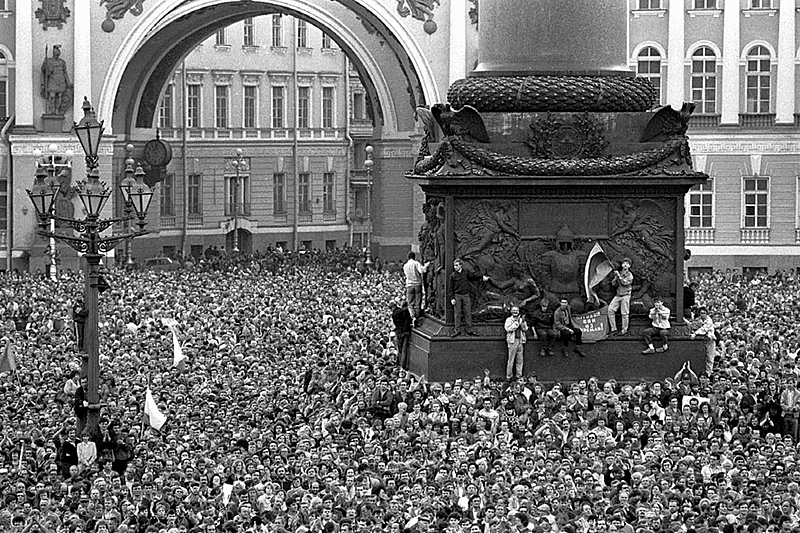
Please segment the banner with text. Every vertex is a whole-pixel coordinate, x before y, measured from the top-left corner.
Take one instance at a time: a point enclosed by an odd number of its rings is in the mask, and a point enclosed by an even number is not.
[[[585,343],[594,343],[603,340],[607,337],[608,329],[608,317],[607,313],[608,307],[605,306],[600,309],[586,313],[572,316],[573,325],[582,331],[582,341]]]

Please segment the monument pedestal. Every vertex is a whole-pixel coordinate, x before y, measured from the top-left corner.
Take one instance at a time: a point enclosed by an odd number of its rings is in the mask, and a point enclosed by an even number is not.
[[[44,133],[64,133],[64,125],[65,115],[43,114],[41,118],[42,118],[42,128]]]

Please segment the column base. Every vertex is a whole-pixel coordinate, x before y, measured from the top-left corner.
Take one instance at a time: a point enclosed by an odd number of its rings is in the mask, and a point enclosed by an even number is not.
[[[43,114],[41,118],[42,118],[42,127],[44,133],[62,133],[64,132],[63,128],[65,116],[63,115],[47,114]]]

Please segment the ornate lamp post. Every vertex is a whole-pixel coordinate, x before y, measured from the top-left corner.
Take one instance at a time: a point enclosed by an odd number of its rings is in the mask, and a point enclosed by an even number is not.
[[[99,392],[98,278],[100,262],[104,254],[121,242],[147,233],[145,218],[153,193],[143,180],[144,172],[140,167],[135,170],[133,181],[125,179],[119,187],[125,201],[135,213],[139,230],[104,237],[100,234],[117,222],[128,222],[133,216],[111,219],[100,219],[100,214],[112,191],[99,178],[97,153],[103,131],[103,123],[97,121],[92,105],[85,99],[83,105],[84,116],[73,128],[85,154],[87,179],[73,187],[87,213],[84,221],[59,217],[52,212],[53,204],[60,187],[57,180],[43,172],[37,172],[33,187],[27,192],[37,212],[41,235],[63,241],[85,256],[88,267],[85,277],[84,302],[88,313],[84,328],[84,351],[83,374],[88,377],[87,400],[89,404],[86,426],[94,436],[99,436],[98,425],[100,413]],[[62,222],[77,231],[79,235],[56,234],[46,229],[51,220]]]
[[[50,144],[48,148],[49,156],[44,158],[40,149],[35,149],[33,153],[36,159],[37,176],[40,171],[45,172],[50,180],[58,180],[59,173],[71,168],[71,160],[74,154],[72,150],[66,150],[64,158],[57,156],[56,152],[58,148],[56,144]],[[58,279],[58,251],[56,247],[56,240],[51,235],[49,245],[49,278],[54,281]],[[50,232],[55,235],[55,218],[50,218]],[[55,201],[51,209],[55,210]]]
[[[373,190],[372,173],[374,162],[372,158],[373,148],[370,144],[365,147],[365,158],[364,165],[367,175],[368,187],[367,214],[369,223],[368,228],[368,235],[367,244],[365,252],[366,258],[365,264],[369,267],[373,266],[372,253],[373,219],[372,210]]]
[[[243,152],[241,148],[237,148],[234,153],[235,154],[231,162],[231,164],[235,171],[235,177],[233,187],[233,210],[234,222],[233,245],[232,252],[239,253],[238,219],[239,209],[240,172],[246,165],[246,160],[243,156]]]

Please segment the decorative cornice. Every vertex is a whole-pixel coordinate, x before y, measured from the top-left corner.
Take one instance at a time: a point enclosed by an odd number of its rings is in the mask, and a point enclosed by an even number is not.
[[[231,85],[233,76],[235,72],[227,70],[212,70],[212,74],[214,81],[215,85]]]
[[[195,70],[191,71],[187,71],[186,74],[187,84],[202,84],[204,80],[204,77],[207,71],[201,70]]]
[[[297,75],[298,85],[312,85],[316,77],[315,75]]]

